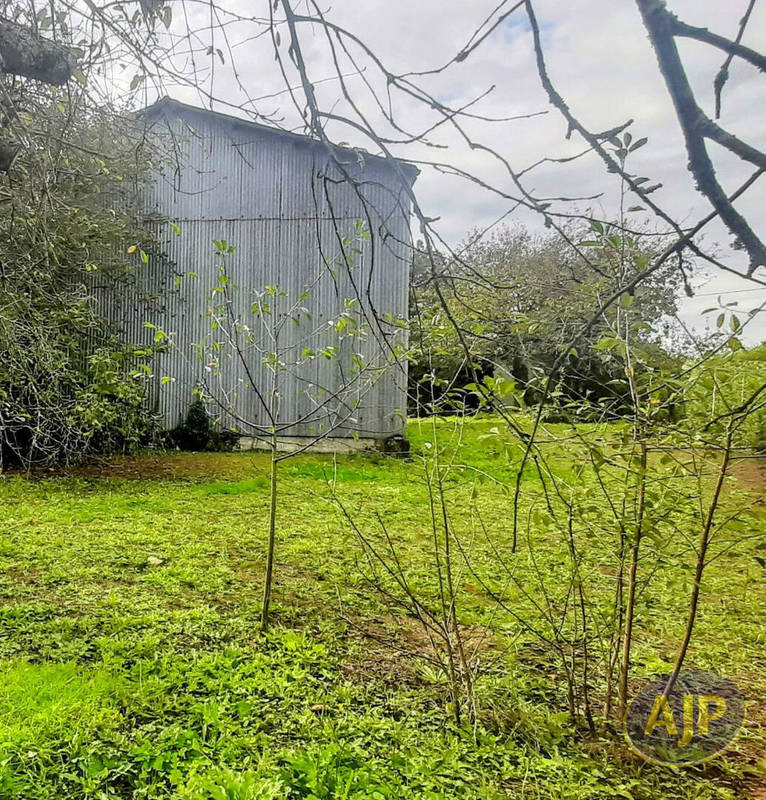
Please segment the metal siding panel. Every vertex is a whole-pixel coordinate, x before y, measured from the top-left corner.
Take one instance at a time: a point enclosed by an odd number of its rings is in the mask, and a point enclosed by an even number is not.
[[[284,422],[307,416],[319,401],[316,386],[338,391],[341,367],[348,368],[352,352],[362,352],[369,363],[384,363],[379,336],[391,341],[403,335],[383,321],[387,313],[406,318],[410,259],[408,201],[394,170],[384,163],[344,153],[344,167],[355,183],[346,181],[321,144],[289,139],[200,113],[172,122],[173,145],[180,154],[178,164],[165,168],[147,199],[147,208],[177,222],[183,234],[175,236],[166,224],[160,226],[171,266],[152,257],[132,290],[123,291],[108,313],[132,341],[146,341],[153,333],[143,326],[148,321],[172,334],[176,346],[156,359],[154,372],[174,379],[156,390],[156,402],[169,428],[184,417],[204,369],[193,348],[210,332],[206,297],[218,278],[212,238],[228,240],[238,248],[228,261],[232,282],[238,286],[237,314],[248,320],[252,292],[277,283],[295,300],[308,284],[313,287],[305,303],[312,316],[311,324],[285,324],[285,344],[295,357],[307,345],[318,351],[336,340],[327,323],[343,311],[344,299],[358,294],[362,311],[377,335],[344,343],[341,360],[318,358],[299,368],[299,380],[282,381],[281,415]],[[360,403],[354,421],[342,425],[335,435],[376,436],[402,432],[401,412],[406,406],[406,362],[390,370],[371,387],[361,380],[350,392]],[[245,389],[246,373],[231,358],[219,382],[219,394],[239,392],[235,404],[238,415],[264,426],[267,420],[253,392]],[[354,236],[356,221],[369,219],[372,231],[350,271],[344,267],[339,237]],[[294,435],[315,436],[322,417],[338,404],[332,402],[324,412],[284,433]],[[250,366],[257,381],[265,383],[268,375],[254,353]],[[159,297],[148,305],[141,297],[149,291]],[[220,425],[231,426],[235,421],[223,415]],[[175,278],[195,272],[199,278],[182,277],[178,287]]]

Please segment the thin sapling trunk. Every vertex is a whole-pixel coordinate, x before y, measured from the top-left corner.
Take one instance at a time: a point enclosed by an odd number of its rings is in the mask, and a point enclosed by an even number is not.
[[[266,570],[261,619],[261,629],[265,632],[268,628],[271,593],[273,577],[276,531],[278,474],[277,435],[273,431],[270,441],[270,496],[269,525]]]

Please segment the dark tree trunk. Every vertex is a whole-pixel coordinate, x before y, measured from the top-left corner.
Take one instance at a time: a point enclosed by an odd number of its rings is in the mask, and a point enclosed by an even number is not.
[[[38,80],[53,85],[62,85],[70,79],[75,61],[73,53],[70,49],[53,41],[36,36],[30,29],[16,23],[0,18],[0,72]]]
[[[19,146],[6,142],[0,141],[0,172],[8,172],[20,150]]]

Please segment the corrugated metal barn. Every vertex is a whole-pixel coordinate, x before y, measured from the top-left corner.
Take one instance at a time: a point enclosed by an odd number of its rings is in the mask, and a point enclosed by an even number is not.
[[[406,408],[406,363],[399,350],[406,341],[409,272],[412,258],[409,191],[418,172],[414,167],[351,148],[329,147],[314,139],[190,106],[165,98],[141,113],[148,132],[168,153],[167,163],[147,193],[144,204],[150,224],[155,225],[163,253],[153,253],[141,267],[135,291],[124,292],[109,313],[130,341],[145,341],[156,329],[168,334],[173,345],[155,359],[153,404],[169,429],[186,415],[196,388],[201,388],[220,427],[233,428],[245,435],[261,436],[276,415],[280,436],[291,437],[341,436],[379,439],[402,433]],[[265,364],[275,355],[282,364],[276,371]],[[245,355],[237,357],[231,335]]]

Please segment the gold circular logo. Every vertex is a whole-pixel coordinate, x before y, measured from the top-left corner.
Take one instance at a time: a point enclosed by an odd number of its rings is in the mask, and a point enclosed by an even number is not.
[[[669,675],[662,676],[648,683],[632,700],[625,715],[624,731],[631,748],[646,760],[663,765],[680,766],[697,764],[710,760],[722,752],[735,740],[745,721],[745,700],[743,694],[732,681],[710,672],[699,670],[681,671],[667,695]]]

